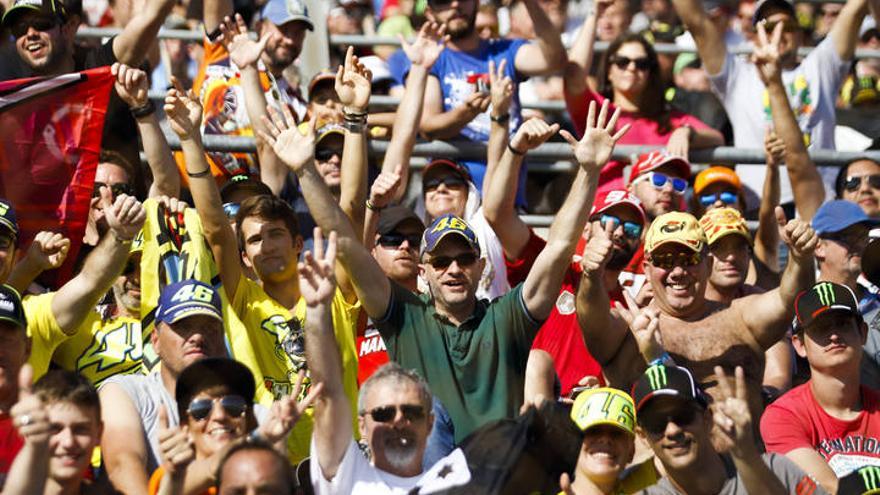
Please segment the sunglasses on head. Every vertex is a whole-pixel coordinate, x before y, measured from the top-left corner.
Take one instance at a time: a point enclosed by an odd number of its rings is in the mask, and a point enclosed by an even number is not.
[[[387,234],[381,234],[378,239],[378,244],[384,247],[392,248],[396,248],[402,245],[404,241],[408,241],[409,247],[417,250],[421,243],[421,234],[412,234],[406,235],[392,232]]]
[[[453,257],[449,256],[440,256],[432,257],[428,262],[435,270],[443,270],[448,268],[453,262],[457,263],[459,267],[463,267],[473,265],[479,258],[478,254],[471,252],[466,252]]]
[[[648,57],[631,58],[619,55],[616,55],[611,58],[610,63],[622,70],[627,69],[632,62],[636,69],[642,71],[649,71],[654,65]]]
[[[693,407],[688,408],[681,408],[675,411],[661,415],[645,414],[640,415],[638,421],[640,426],[650,434],[655,435],[662,435],[670,422],[682,427],[693,424],[697,416],[697,409]]]
[[[666,174],[651,171],[638,177],[632,182],[635,183],[645,180],[650,180],[654,188],[659,189],[663,189],[667,183],[671,183],[674,193],[679,195],[683,194],[687,189],[689,183],[685,180],[680,178],[667,176]]]
[[[240,209],[240,203],[236,202],[229,202],[223,204],[223,210],[227,218],[231,219],[235,217]]]
[[[701,253],[690,253],[680,252],[676,253],[650,254],[647,260],[654,266],[666,270],[671,270],[678,266],[685,267],[685,268],[699,265],[702,260]]]
[[[100,197],[100,189],[103,187],[109,187],[114,198],[121,194],[125,194],[130,196],[134,195],[133,187],[129,184],[120,182],[120,183],[107,184],[95,180],[92,197]]]
[[[315,150],[315,159],[319,161],[325,162],[330,160],[333,156],[337,156],[341,158],[342,154],[341,150],[334,148],[320,148]]]
[[[10,31],[15,38],[19,38],[25,35],[31,27],[40,32],[48,31],[60,24],[58,20],[54,18],[44,17],[36,17],[29,19],[24,19],[17,22],[11,26]]]
[[[869,174],[871,175],[851,176],[847,176],[844,185],[844,189],[849,192],[853,192],[858,190],[863,182],[867,179],[868,185],[874,189],[880,189],[880,174]]]
[[[246,413],[248,405],[245,399],[238,395],[227,395],[219,398],[210,398],[196,399],[191,402],[187,410],[188,416],[196,421],[202,421],[209,417],[213,410],[215,403],[219,403],[226,414],[232,417],[241,417]]]
[[[600,218],[600,222],[603,227],[606,227],[608,222],[611,222],[612,226],[612,230],[616,230],[622,222],[625,236],[632,239],[637,239],[640,237],[642,230],[642,224],[630,221],[623,221],[618,217],[608,214],[602,214]]]
[[[438,188],[442,183],[448,188],[466,185],[466,181],[461,177],[453,175],[445,175],[447,176],[436,177],[428,180],[423,183],[423,187],[424,191],[432,191]]]
[[[726,205],[733,205],[738,201],[738,197],[736,193],[725,191],[724,192],[713,194],[708,194],[700,195],[699,199],[700,203],[703,207],[708,207],[714,204],[719,200]]]
[[[375,422],[382,423],[387,423],[394,420],[399,409],[404,419],[410,422],[415,422],[424,419],[426,415],[425,410],[421,405],[409,405],[405,404],[398,406],[394,405],[377,407],[367,412]]]

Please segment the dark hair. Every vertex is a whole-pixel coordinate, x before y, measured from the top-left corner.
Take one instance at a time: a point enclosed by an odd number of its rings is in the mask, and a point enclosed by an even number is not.
[[[109,163],[118,166],[123,169],[124,169],[128,177],[127,182],[131,185],[134,183],[136,174],[135,166],[122,154],[116,151],[109,149],[101,149],[99,154],[98,163]]]
[[[234,456],[240,452],[251,451],[267,453],[277,465],[281,468],[282,474],[282,479],[289,488],[291,495],[296,487],[296,481],[288,459],[275,450],[273,446],[264,440],[250,438],[245,441],[240,443],[229,449],[221,459],[218,466],[215,478],[218,493],[223,484],[223,472],[226,465],[230,460]]]
[[[294,212],[289,204],[276,196],[264,194],[250,197],[241,203],[240,208],[235,217],[235,221],[237,225],[237,236],[240,250],[244,251],[245,242],[242,229],[243,221],[249,217],[258,217],[267,220],[282,220],[285,224],[290,233],[291,237],[295,238],[300,235],[298,222]]]
[[[848,175],[848,170],[851,165],[860,161],[868,161],[880,166],[880,163],[866,156],[861,156],[850,161],[840,168],[835,179],[834,188],[837,199],[843,199],[844,186]]]
[[[101,418],[101,408],[98,393],[92,384],[84,377],[76,372],[64,370],[52,370],[40,378],[34,385],[33,390],[44,403],[52,403],[63,402],[70,403],[82,408],[94,410],[98,422]]]
[[[613,40],[603,55],[597,76],[598,86],[598,92],[606,98],[613,100],[613,88],[609,79],[611,60],[623,45],[629,43],[638,43],[642,45],[651,64],[648,74],[648,84],[640,96],[638,102],[639,114],[658,122],[660,134],[671,132],[670,110],[665,98],[665,88],[661,81],[660,67],[657,54],[652,45],[641,34],[628,33],[620,36]]]

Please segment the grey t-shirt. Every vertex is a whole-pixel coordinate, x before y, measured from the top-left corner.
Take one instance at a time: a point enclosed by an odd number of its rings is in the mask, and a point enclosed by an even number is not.
[[[827,492],[795,464],[784,456],[775,454],[763,454],[763,460],[774,474],[780,479],[790,494],[810,493],[814,495],[827,495]],[[750,495],[743,483],[734,466],[732,459],[724,455],[725,466],[728,473],[728,477],[718,495]],[[665,476],[655,485],[645,489],[642,493],[646,495],[683,495]]]

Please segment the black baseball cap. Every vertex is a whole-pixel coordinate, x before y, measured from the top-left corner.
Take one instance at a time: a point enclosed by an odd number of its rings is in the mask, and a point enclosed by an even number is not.
[[[787,0],[760,0],[757,4],[753,15],[752,24],[757,25],[767,14],[770,9],[775,8],[784,11],[789,14],[792,18],[796,18],[795,10],[793,4]]]
[[[840,479],[837,493],[841,495],[880,495],[880,466],[868,465],[854,470]]]
[[[424,231],[425,226],[422,220],[415,214],[411,208],[403,205],[397,205],[385,208],[381,211],[378,223],[377,232],[381,235],[389,234],[397,229],[402,223],[409,222],[418,226],[420,231]]]
[[[63,22],[67,20],[68,16],[68,11],[64,3],[58,0],[16,0],[8,11],[2,16],[2,26],[8,28],[13,25],[20,16],[28,12],[34,12],[49,16],[53,16]]]
[[[809,289],[800,292],[797,296],[795,302],[795,316],[793,324],[794,328],[799,331],[810,325],[821,315],[830,311],[841,311],[852,315],[861,318],[857,300],[854,293],[849,287],[831,282],[819,282]]]
[[[661,364],[649,367],[636,382],[632,388],[631,393],[638,413],[651,399],[660,396],[675,397],[694,402],[704,409],[708,406],[708,401],[704,393],[688,369],[678,366],[669,366]]]
[[[0,199],[0,229],[5,229],[9,231],[14,239],[18,239],[19,232],[16,213],[12,204],[8,201],[4,199]]]
[[[273,195],[272,190],[264,183],[257,178],[242,174],[231,177],[221,188],[220,193],[222,203],[229,203],[236,200],[241,201],[246,198],[261,195]]]
[[[175,398],[180,416],[182,419],[193,397],[206,388],[221,385],[227,387],[231,394],[239,395],[244,398],[249,407],[253,407],[253,401],[256,390],[253,374],[246,366],[235,360],[224,357],[210,357],[196,361],[185,368],[178,377],[175,390]]]
[[[21,297],[17,290],[8,285],[4,284],[0,286],[0,321],[10,323],[23,330],[27,329],[27,321],[22,302]]]

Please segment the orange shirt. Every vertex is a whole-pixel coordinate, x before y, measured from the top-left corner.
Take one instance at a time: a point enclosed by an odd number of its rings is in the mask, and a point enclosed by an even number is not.
[[[163,466],[159,466],[153,473],[150,478],[148,486],[148,495],[157,495],[161,481],[165,474]],[[200,495],[217,495],[217,488],[212,486],[207,490]]]

